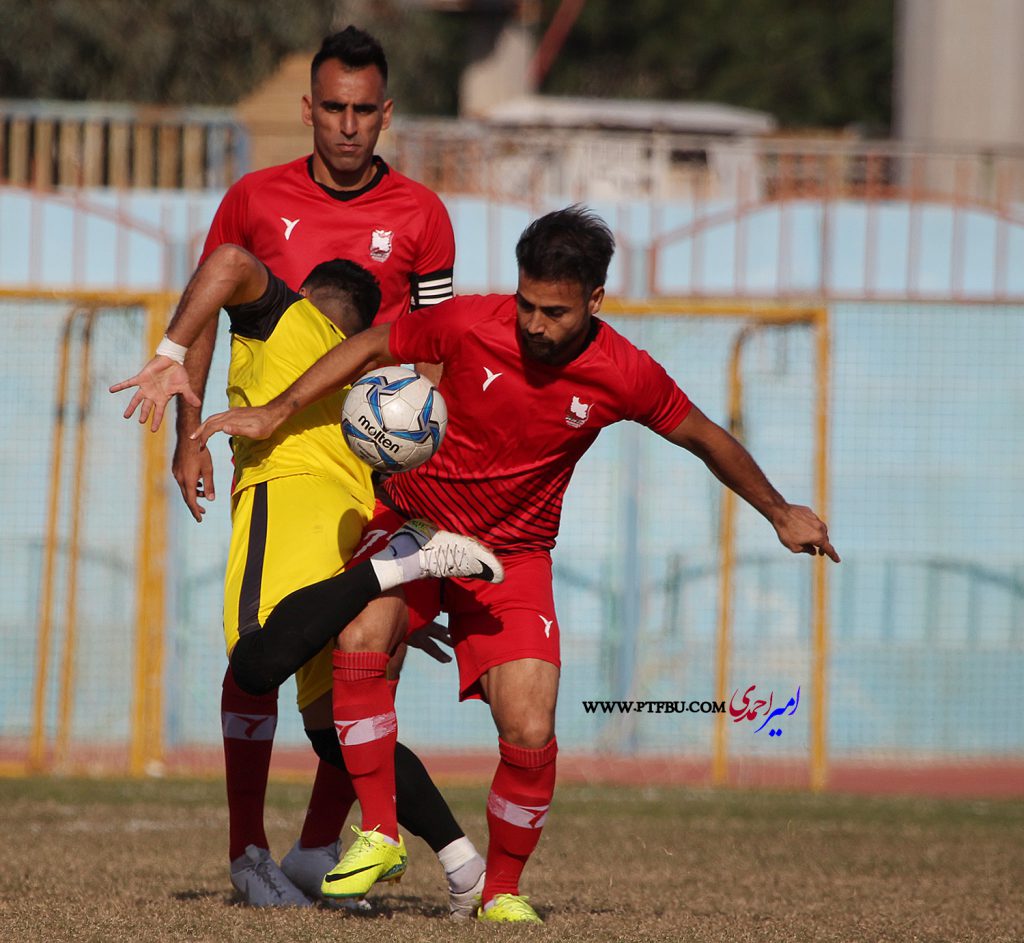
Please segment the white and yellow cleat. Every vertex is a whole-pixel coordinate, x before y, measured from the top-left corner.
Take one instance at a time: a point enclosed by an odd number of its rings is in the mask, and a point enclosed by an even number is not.
[[[325,874],[321,888],[322,896],[327,899],[362,898],[375,883],[398,881],[406,871],[407,857],[404,841],[400,836],[396,845],[379,831],[373,830],[362,831],[355,826],[351,827],[358,837],[335,867]]]
[[[481,922],[543,924],[543,921],[528,901],[528,897],[522,895],[498,894],[494,899],[479,909],[476,919]]]
[[[313,900],[322,900],[328,907],[360,913],[371,913],[373,909],[369,902],[362,898],[323,899],[322,888],[324,876],[336,866],[341,856],[339,839],[327,846],[304,848],[298,840],[281,862],[281,870],[296,887]]]

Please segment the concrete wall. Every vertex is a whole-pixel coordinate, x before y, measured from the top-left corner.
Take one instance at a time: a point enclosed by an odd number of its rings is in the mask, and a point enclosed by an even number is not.
[[[1012,0],[901,0],[897,18],[897,63],[895,106],[895,135],[907,140],[948,144],[1024,145],[1024,1]]]

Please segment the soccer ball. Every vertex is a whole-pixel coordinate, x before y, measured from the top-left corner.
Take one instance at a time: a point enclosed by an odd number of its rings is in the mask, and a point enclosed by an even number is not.
[[[387,472],[398,472],[417,467],[430,459],[440,446],[447,426],[447,406],[441,394],[428,380],[411,370],[396,365],[370,371],[353,384],[345,400],[342,411],[342,431],[347,444],[356,456],[376,470]]]

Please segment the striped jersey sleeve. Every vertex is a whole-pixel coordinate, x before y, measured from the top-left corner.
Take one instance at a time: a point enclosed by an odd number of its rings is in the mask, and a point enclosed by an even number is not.
[[[453,297],[453,277],[455,257],[455,245],[454,232],[448,212],[440,198],[427,188],[418,185],[414,188],[423,216],[423,228],[419,243],[420,248],[410,276],[411,306],[413,310],[434,305]]]
[[[453,270],[449,268],[422,275],[414,274],[410,276],[411,288],[411,306],[413,310],[424,307],[429,307],[450,299],[454,296],[453,281]]]

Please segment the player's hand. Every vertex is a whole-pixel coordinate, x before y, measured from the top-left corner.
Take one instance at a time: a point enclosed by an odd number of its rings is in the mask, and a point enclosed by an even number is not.
[[[226,411],[212,415],[205,420],[190,437],[197,442],[200,449],[205,449],[207,441],[219,431],[229,435],[237,435],[256,440],[266,439],[275,431],[279,423],[267,407],[235,407]]]
[[[809,507],[797,505],[786,505],[783,509],[772,517],[772,522],[781,543],[791,552],[827,556],[836,563],[840,562],[840,557],[830,542],[826,525]]]
[[[138,387],[123,414],[124,419],[130,419],[140,406],[139,423],[144,425],[152,414],[151,430],[155,432],[159,429],[167,403],[175,394],[181,394],[187,403],[197,408],[201,407],[201,400],[190,388],[188,375],[184,366],[165,356],[157,355],[152,358],[139,373],[110,387],[108,392],[115,393],[131,387]]]
[[[452,656],[436,643],[440,642],[451,648],[453,643],[446,626],[440,624],[435,621],[411,634],[406,640],[407,644],[423,651],[442,664],[446,664],[452,662]]]
[[[207,509],[198,503],[200,499],[211,501],[215,500],[215,493],[212,458],[209,450],[201,447],[187,435],[179,435],[172,463],[172,474],[177,482],[183,498],[195,520],[201,522]]]

